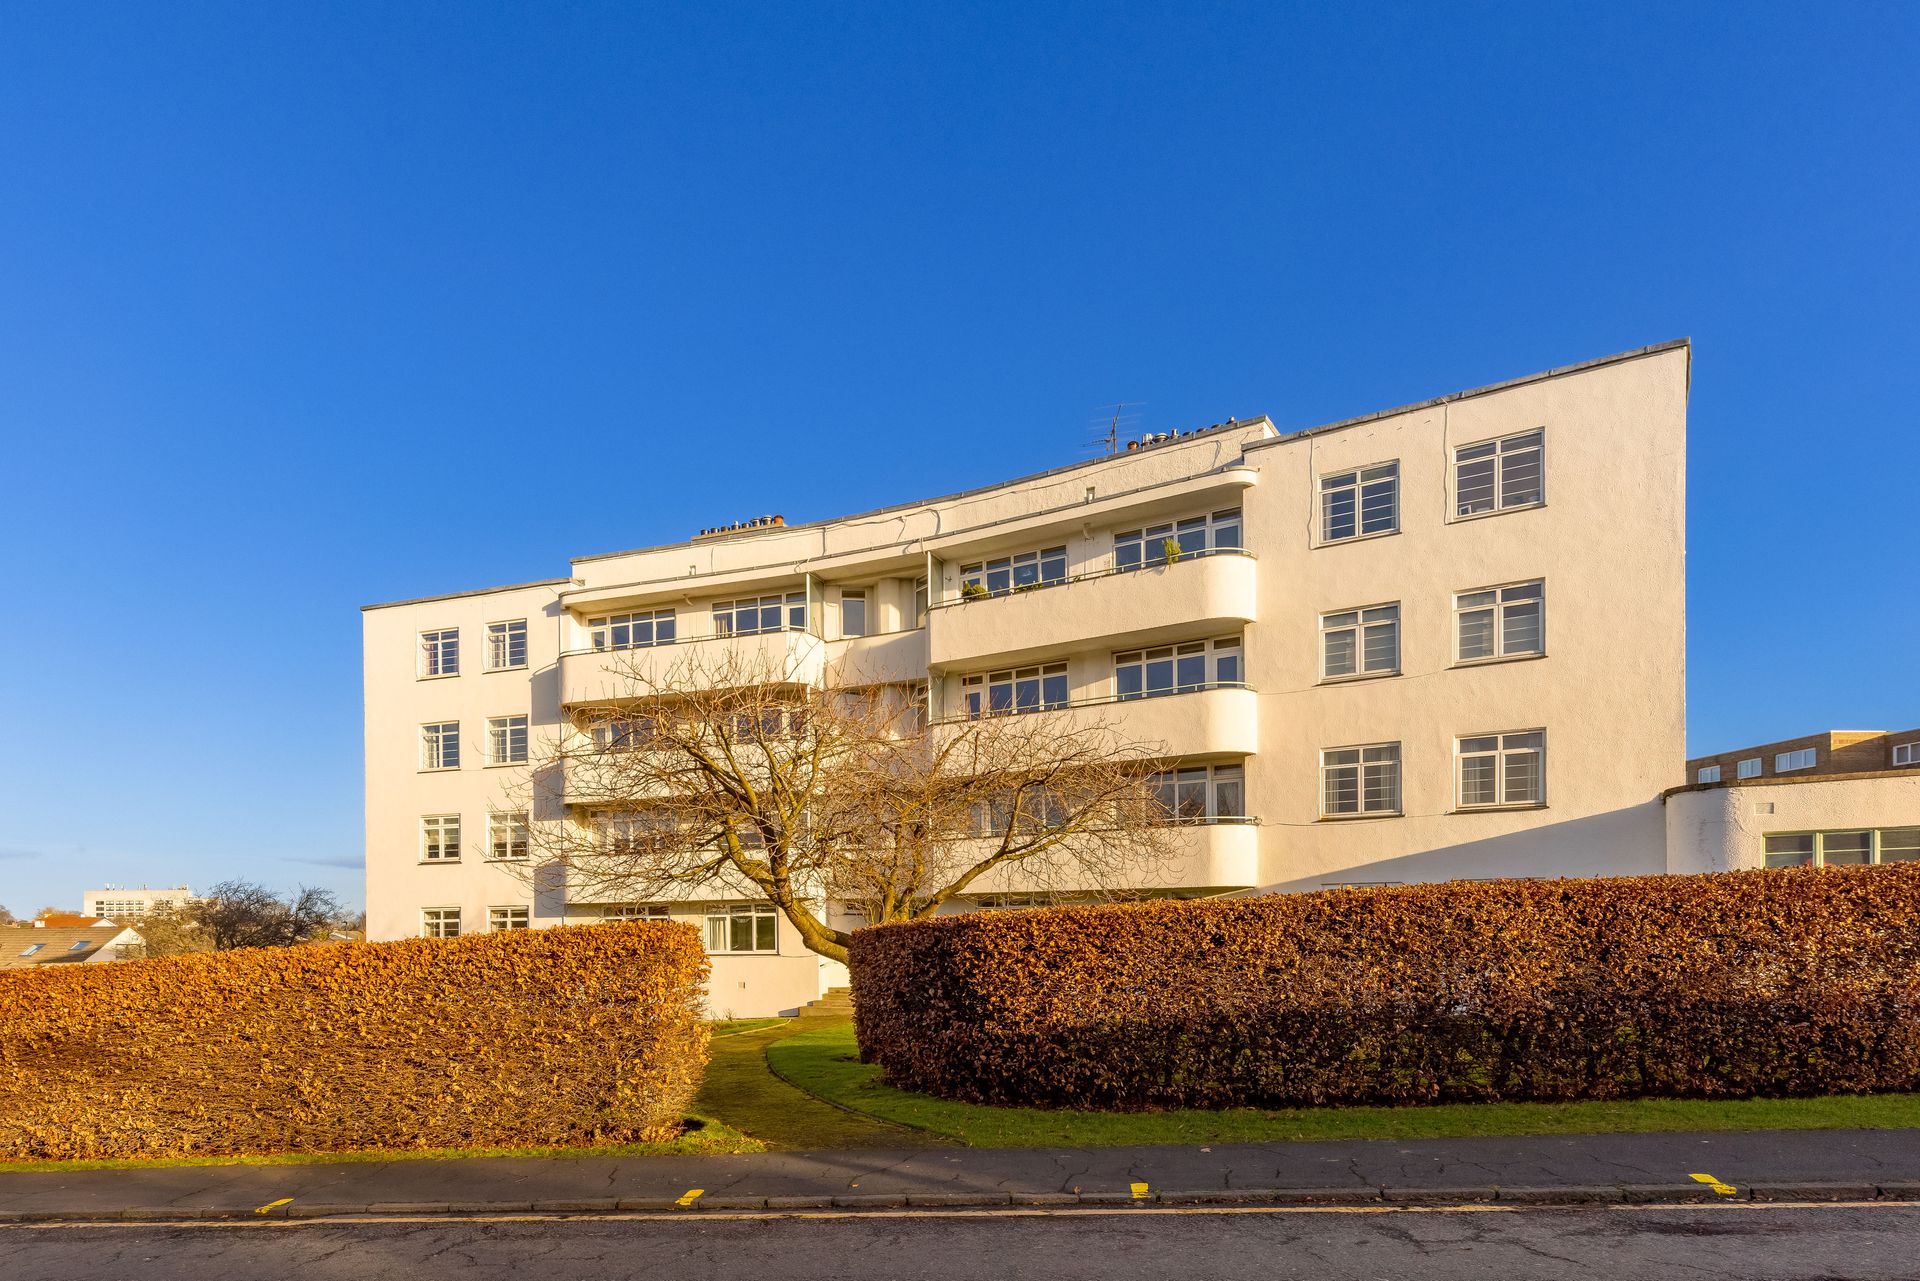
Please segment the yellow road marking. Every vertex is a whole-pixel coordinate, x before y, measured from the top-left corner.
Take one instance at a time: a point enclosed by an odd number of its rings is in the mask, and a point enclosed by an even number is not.
[[[677,1199],[676,1204],[682,1207],[691,1207],[704,1193],[704,1189],[693,1188]]]
[[[270,1202],[255,1209],[253,1213],[263,1215],[277,1207],[291,1203],[295,1198],[287,1197]]]
[[[1717,1177],[1710,1174],[1694,1172],[1689,1176],[1697,1182],[1710,1186],[1717,1194],[1725,1196],[1732,1196],[1737,1194],[1737,1188],[1721,1181]]]
[[[1136,1200],[1145,1200],[1149,1194],[1149,1185],[1145,1182],[1131,1182],[1130,1187],[1131,1195]]]

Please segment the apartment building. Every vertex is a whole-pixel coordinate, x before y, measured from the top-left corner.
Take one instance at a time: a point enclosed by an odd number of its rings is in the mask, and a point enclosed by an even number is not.
[[[183,884],[175,887],[133,887],[109,885],[103,888],[83,891],[82,912],[86,916],[124,920],[137,920],[162,907],[181,909],[194,898],[189,887]]]
[[[1135,742],[1152,743],[1187,816],[1162,893],[1202,895],[1477,877],[1639,874],[1667,868],[1664,791],[1683,781],[1685,428],[1690,349],[1679,341],[1286,434],[1263,417],[1134,441],[1118,454],[967,492],[804,525],[763,517],[665,546],[578,558],[561,579],[368,607],[364,615],[368,937],[434,935],[641,915],[699,922],[713,951],[712,1008],[741,1016],[792,1009],[842,978],[839,967],[806,953],[785,921],[743,897],[654,903],[601,902],[526,863],[530,824],[580,818],[521,807],[537,746],[618,694],[629,666],[722,651],[777,665],[798,681],[893,686],[925,703],[932,720],[1097,706]],[[1002,874],[960,909],[1016,904],[1034,888]]]

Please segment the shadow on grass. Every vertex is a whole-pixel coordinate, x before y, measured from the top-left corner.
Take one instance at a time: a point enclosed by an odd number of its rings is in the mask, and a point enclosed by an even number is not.
[[[794,1087],[769,1070],[767,1048],[795,1035],[795,1024],[782,1020],[768,1026],[714,1037],[710,1059],[694,1110],[773,1148],[800,1150],[914,1147],[943,1142],[933,1134],[895,1125],[873,1116],[847,1110]]]

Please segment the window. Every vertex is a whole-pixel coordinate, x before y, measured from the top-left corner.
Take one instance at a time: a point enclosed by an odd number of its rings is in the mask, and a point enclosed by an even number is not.
[[[1894,745],[1892,749],[1892,764],[1897,767],[1904,766],[1920,765],[1920,741],[1899,744]]]
[[[983,675],[966,676],[962,681],[962,695],[968,719],[977,719],[983,715],[1031,712],[1065,706],[1068,701],[1067,664],[1057,663]]]
[[[490,813],[488,817],[488,858],[497,861],[519,861],[528,858],[530,842],[529,813],[523,810]]]
[[[1394,603],[1324,615],[1321,619],[1322,678],[1330,680],[1363,675],[1397,674],[1400,667],[1399,644],[1399,604]]]
[[[486,669],[492,671],[520,668],[527,666],[527,620],[488,623],[486,631],[487,643]]]
[[[82,951],[91,946],[91,941],[83,939],[73,943],[68,950],[71,952],[77,952]]]
[[[458,814],[427,815],[422,818],[422,862],[455,862],[460,860],[461,820]]]
[[[461,910],[457,907],[443,907],[422,909],[422,937],[444,939],[457,938],[461,932]]]
[[[929,582],[925,575],[914,579],[914,606],[915,628],[925,626],[930,604]]]
[[[1066,576],[1066,547],[1060,546],[1042,550],[1026,552],[963,566],[961,572],[963,598],[985,595],[1000,595],[1062,582]]]
[[[1812,767],[1816,764],[1817,754],[1815,749],[1807,748],[1776,754],[1774,766],[1776,773],[1795,771]]]
[[[21,958],[33,956],[44,949],[45,944],[41,943],[34,943],[25,948],[20,954]]]
[[[1762,769],[1762,760],[1758,757],[1742,759],[1736,764],[1736,779],[1746,779],[1760,776]]]
[[[1116,694],[1122,700],[1156,696],[1241,683],[1241,638],[1232,637],[1123,653],[1114,655]]]
[[[1704,784],[1717,783],[1721,781],[1721,767],[1716,765],[1699,768],[1697,775],[1697,783]]]
[[[676,615],[670,608],[656,611],[616,614],[589,619],[592,648],[597,651],[620,650],[675,643],[676,635]]]
[[[1241,550],[1243,546],[1241,510],[1236,508],[1167,522],[1114,534],[1114,562],[1116,570],[1127,571],[1164,564],[1177,557],[1204,555],[1213,552]]]
[[[1900,829],[1884,829],[1877,832],[1879,859],[1880,863],[1920,861],[1920,826]]]
[[[1873,865],[1920,861],[1920,827],[1771,834],[1764,837],[1763,850],[1765,866],[1769,868]]]
[[[1400,744],[1392,743],[1349,747],[1322,752],[1323,816],[1331,817],[1373,814],[1396,814],[1400,812]]]
[[[650,809],[595,813],[593,820],[599,844],[609,854],[627,856],[647,853],[665,846],[678,830],[678,823],[670,811]]]
[[[706,915],[707,950],[717,953],[771,953],[777,950],[777,925],[775,909],[771,905],[738,904],[709,908]]]
[[[488,928],[490,932],[497,932],[515,930],[527,930],[530,926],[530,909],[526,906],[494,906],[489,908]]]
[[[868,634],[867,596],[864,590],[843,590],[840,594],[841,622],[841,636],[846,637],[860,637]]]
[[[1462,737],[1458,742],[1459,778],[1459,805],[1461,809],[1544,804],[1544,732],[1529,731]]]
[[[1457,662],[1470,662],[1544,653],[1544,585],[1542,579],[1529,582],[1477,589],[1456,594],[1454,601]]]
[[[601,922],[642,920],[657,921],[665,921],[670,919],[667,907],[663,904],[617,904],[601,907]]]
[[[650,717],[614,717],[592,724],[591,731],[596,750],[604,751],[631,751],[650,745],[653,741],[655,721]]]
[[[1455,515],[1461,517],[1535,505],[1543,502],[1543,476],[1544,432],[1536,430],[1522,434],[1456,448],[1454,458]]]
[[[1236,766],[1193,767],[1164,771],[1152,775],[1149,784],[1159,807],[1170,820],[1185,823],[1200,823],[1245,818],[1244,768]]]
[[[722,637],[748,635],[787,630],[804,630],[807,622],[806,598],[803,592],[791,592],[784,595],[773,595],[716,603],[712,610],[714,634]]]
[[[427,770],[454,769],[460,766],[460,743],[459,722],[428,723],[422,726],[422,768]]]
[[[424,678],[457,675],[459,670],[459,634],[457,629],[420,632],[420,676]]]
[[[1398,527],[1398,461],[1323,477],[1320,483],[1321,503],[1321,542],[1330,543],[1366,535],[1395,532]]]
[[[528,715],[522,714],[488,718],[488,743],[489,763],[493,765],[524,764],[528,759]]]

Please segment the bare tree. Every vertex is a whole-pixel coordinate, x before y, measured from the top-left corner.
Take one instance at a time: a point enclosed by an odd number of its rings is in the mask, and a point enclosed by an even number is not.
[[[12,925],[16,923],[16,919],[12,913],[2,905],[0,905],[0,925]]]
[[[291,896],[282,896],[265,887],[242,880],[228,880],[213,886],[205,896],[190,903],[183,914],[205,937],[215,951],[247,947],[282,947],[324,938],[328,929],[342,914],[336,895],[325,889],[302,886]]]
[[[561,870],[571,896],[601,902],[697,897],[762,899],[782,911],[811,951],[845,961],[849,933],[831,922],[826,904],[838,904],[873,924],[925,918],[959,895],[1011,888],[1122,896],[1152,883],[1168,852],[1168,816],[1151,785],[1157,746],[1126,742],[1096,711],[1069,709],[928,724],[922,699],[906,686],[850,687],[834,678],[807,680],[733,656],[665,661],[653,650],[621,655],[608,698],[564,725],[530,775],[530,879]]]

